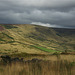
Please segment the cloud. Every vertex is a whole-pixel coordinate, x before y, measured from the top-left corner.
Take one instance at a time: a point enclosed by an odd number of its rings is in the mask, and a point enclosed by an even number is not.
[[[56,25],[51,25],[50,23],[46,23],[38,22],[32,22],[31,24],[44,26],[49,27],[57,27],[62,28],[60,26]]]
[[[18,24],[29,24],[34,23],[42,25],[43,23],[43,25],[45,24],[46,26],[59,27],[71,27],[75,28],[75,0],[0,0],[0,23],[4,23],[11,24],[9,23],[15,24],[13,23]]]

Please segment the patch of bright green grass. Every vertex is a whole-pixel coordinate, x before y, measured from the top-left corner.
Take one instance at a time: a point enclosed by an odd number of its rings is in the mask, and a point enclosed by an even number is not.
[[[60,52],[58,51],[49,49],[42,47],[40,47],[32,45],[31,46],[41,50],[47,52]]]

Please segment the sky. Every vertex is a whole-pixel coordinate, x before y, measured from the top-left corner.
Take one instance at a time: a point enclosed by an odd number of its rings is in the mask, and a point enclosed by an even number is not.
[[[55,27],[70,28],[75,28],[75,0],[0,0],[0,24],[33,24],[45,26],[50,27]]]

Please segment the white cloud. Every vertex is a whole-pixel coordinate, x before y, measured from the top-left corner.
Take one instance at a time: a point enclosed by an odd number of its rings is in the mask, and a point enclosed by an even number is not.
[[[39,25],[49,27],[59,27],[61,26],[53,25],[48,23],[36,22],[32,22],[31,24]]]

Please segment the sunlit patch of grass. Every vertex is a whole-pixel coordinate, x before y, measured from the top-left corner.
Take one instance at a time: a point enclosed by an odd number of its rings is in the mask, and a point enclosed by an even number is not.
[[[47,52],[61,52],[59,51],[53,50],[42,47],[37,46],[33,45],[31,45],[31,46],[41,50]]]

